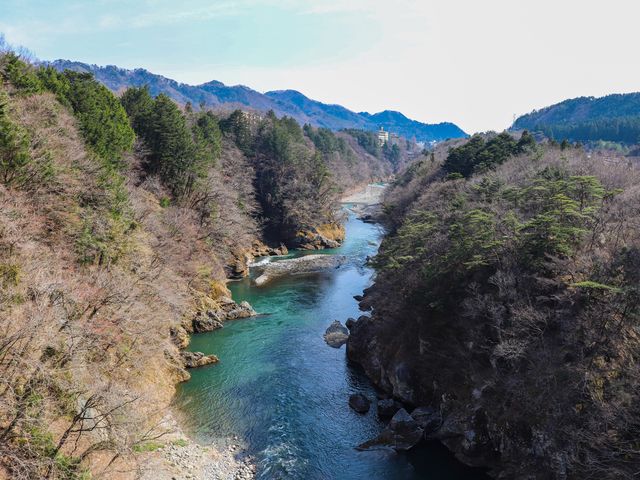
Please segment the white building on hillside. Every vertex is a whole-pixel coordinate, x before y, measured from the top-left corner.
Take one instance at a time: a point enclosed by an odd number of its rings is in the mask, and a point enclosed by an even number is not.
[[[385,131],[384,127],[380,127],[380,129],[378,132],[378,136],[379,146],[381,146],[381,147],[389,141],[389,132]]]

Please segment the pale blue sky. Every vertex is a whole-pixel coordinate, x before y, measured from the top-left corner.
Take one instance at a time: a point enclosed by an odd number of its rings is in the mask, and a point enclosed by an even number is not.
[[[142,67],[193,85],[215,79],[230,84],[244,84],[261,91],[293,88],[321,101],[340,104],[357,111],[399,110],[413,118],[426,122],[453,121],[468,131],[506,128],[515,115],[570,97],[640,90],[640,68],[637,62],[637,23],[640,13],[636,0],[539,0],[535,2],[516,0],[305,0],[183,0],[93,0],[0,0],[0,29],[11,43],[27,46],[41,59],[64,58],[102,65],[111,64],[129,68]]]

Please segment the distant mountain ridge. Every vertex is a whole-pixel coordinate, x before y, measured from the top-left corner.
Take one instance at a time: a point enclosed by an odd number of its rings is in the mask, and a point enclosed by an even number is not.
[[[323,103],[309,98],[296,90],[280,90],[261,93],[243,85],[228,86],[216,80],[194,86],[182,83],[176,81],[140,68],[132,70],[111,66],[104,67],[66,60],[57,60],[48,63],[59,70],[70,70],[92,73],[96,79],[116,93],[130,86],[139,86],[148,85],[150,92],[154,97],[163,92],[177,102],[183,104],[190,102],[196,106],[202,103],[211,108],[248,108],[264,112],[272,110],[280,116],[285,115],[292,117],[302,124],[308,123],[314,126],[338,130],[349,128],[376,130],[382,127],[387,130],[407,138],[414,138],[423,142],[440,141],[445,139],[467,137],[466,133],[455,124],[448,122],[436,124],[427,124],[408,118],[399,112],[389,110],[374,114],[365,112],[357,113],[339,105]]]
[[[519,117],[515,120],[511,130],[521,130],[525,129],[543,132],[548,136],[557,140],[565,139],[584,142],[609,141],[633,144],[640,143],[640,93],[630,93],[626,94],[614,94],[601,97],[582,97],[566,100]]]

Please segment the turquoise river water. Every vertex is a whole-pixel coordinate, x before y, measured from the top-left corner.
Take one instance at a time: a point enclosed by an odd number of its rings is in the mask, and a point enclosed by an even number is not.
[[[246,445],[257,464],[257,477],[261,479],[327,480],[340,479],[392,480],[443,479],[474,479],[485,477],[457,463],[445,448],[437,444],[426,444],[404,454],[391,451],[359,452],[353,447],[376,436],[384,426],[376,417],[375,402],[368,414],[362,416],[348,408],[348,396],[361,391],[372,400],[376,398],[375,390],[360,370],[346,361],[345,347],[334,349],[326,345],[321,336],[331,322],[361,315],[354,297],[371,283],[372,270],[365,266],[367,256],[375,255],[382,233],[376,225],[364,223],[351,215],[347,223],[347,237],[342,247],[324,252],[347,255],[347,264],[331,272],[280,279],[262,288],[252,286],[249,279],[229,284],[236,301],[248,300],[261,316],[226,323],[222,330],[193,336],[190,349],[219,356],[221,363],[191,371],[192,379],[181,386],[176,399],[185,417],[186,429],[201,443],[216,443],[235,436]]]

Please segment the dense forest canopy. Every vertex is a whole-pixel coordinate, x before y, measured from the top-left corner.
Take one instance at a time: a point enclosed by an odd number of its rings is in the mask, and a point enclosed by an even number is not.
[[[475,173],[481,172],[504,163],[508,158],[522,153],[535,147],[535,139],[525,130],[518,141],[509,134],[504,132],[486,140],[482,135],[476,134],[465,144],[451,149],[443,166],[444,171],[451,175],[460,175],[464,177],[468,177]]]
[[[588,142],[607,141],[628,144],[636,144],[640,142],[640,93],[609,95],[601,98],[587,97],[582,97],[565,101],[519,117],[512,126],[513,130],[525,129],[542,132],[547,136],[558,141],[566,139],[573,141]]]

